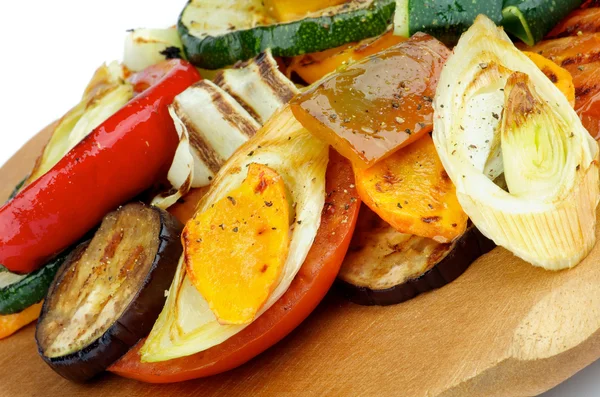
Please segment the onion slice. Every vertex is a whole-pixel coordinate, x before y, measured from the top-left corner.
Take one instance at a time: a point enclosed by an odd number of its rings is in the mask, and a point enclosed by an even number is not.
[[[525,54],[516,49],[506,34],[485,16],[479,16],[472,27],[463,35],[443,69],[434,102],[434,143],[447,172],[456,186],[458,199],[464,210],[483,234],[531,264],[552,270],[573,267],[587,255],[595,243],[596,208],[599,200],[598,145],[585,129],[566,98]],[[504,173],[507,189],[494,184],[493,180]]]

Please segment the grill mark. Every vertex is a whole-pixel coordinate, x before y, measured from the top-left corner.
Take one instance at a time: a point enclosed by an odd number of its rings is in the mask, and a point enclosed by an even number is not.
[[[263,80],[271,89],[280,101],[284,104],[290,101],[295,94],[295,92],[286,84],[287,80],[280,78],[282,76],[278,69],[278,66],[272,56],[267,56],[265,52],[265,56],[257,58],[256,63],[259,73]]]
[[[211,96],[211,100],[221,114],[226,116],[225,119],[228,123],[235,127],[241,132],[248,137],[252,137],[258,130],[230,104],[228,100],[214,87],[207,84],[204,88],[208,91]]]
[[[124,231],[122,230],[117,233],[114,233],[111,238],[109,243],[105,246],[104,254],[101,260],[101,263],[106,263],[110,261],[114,256],[119,245],[122,241],[124,236]]]
[[[186,114],[181,108],[178,102],[174,101],[172,105],[176,113],[188,131],[190,144],[194,149],[204,164],[214,173],[218,172],[225,160],[203,139],[201,134]]]
[[[582,86],[576,87],[575,91],[575,95],[578,100],[582,97],[586,96],[591,93],[594,92],[598,91],[600,87],[597,85],[589,86],[584,86],[586,85]]]
[[[233,97],[235,101],[239,103],[250,115],[250,116],[260,124],[264,124],[265,120],[263,120],[258,113],[241,98],[228,82],[226,77],[224,71],[222,71],[216,76],[213,82]]]
[[[542,70],[543,73],[549,78],[552,83],[556,83],[558,81],[558,77],[557,76],[550,68],[546,67],[545,66]]]
[[[578,65],[582,64],[591,63],[600,60],[600,52],[590,52],[583,54],[578,54],[572,57],[567,57],[561,61],[561,66]]]
[[[260,54],[252,60],[240,63],[235,66],[236,69],[247,68],[251,69],[250,74],[258,75],[260,82],[265,84],[282,105],[288,103],[297,92],[291,88],[290,83],[279,71],[278,66],[276,62],[270,53],[265,52]],[[226,91],[256,120],[261,124],[265,124],[266,120],[262,119],[258,113],[249,102],[236,92],[228,82],[227,71],[222,71],[214,78],[214,83]]]
[[[123,278],[127,276],[128,272],[132,271],[139,262],[145,262],[146,256],[144,251],[144,247],[138,244],[135,249],[131,251],[125,262],[121,267],[119,273],[119,277]]]

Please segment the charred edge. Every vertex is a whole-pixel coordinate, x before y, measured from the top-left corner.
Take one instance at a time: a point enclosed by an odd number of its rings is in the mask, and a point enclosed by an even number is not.
[[[558,78],[556,74],[549,68],[547,67],[545,67],[541,70],[552,83],[556,83],[558,82]]]
[[[279,71],[278,65],[270,53],[264,52],[259,55],[250,61],[243,62],[236,65],[236,69],[246,68],[251,69],[253,74],[256,70],[261,82],[265,83],[282,104],[288,103],[295,94],[294,90],[290,87],[291,82],[284,77]],[[256,120],[263,124],[266,122],[260,116],[251,105],[232,88],[228,81],[229,72],[226,70],[218,73],[213,82],[225,90]]]
[[[213,80],[215,84],[224,90],[237,102],[249,113],[252,118],[261,124],[264,123],[259,114],[250,106],[245,102],[231,86],[228,82],[226,76],[225,71],[222,71],[217,74]]]
[[[232,125],[240,130],[245,136],[252,137],[258,130],[244,117],[237,112],[234,108],[215,87],[207,84],[203,87],[211,94],[211,99],[221,114],[227,116],[227,121]]]
[[[183,226],[176,218],[165,211],[154,207],[150,207],[160,215],[159,245],[157,252],[145,278],[139,287],[138,291],[126,308],[123,313],[105,333],[85,348],[69,355],[55,358],[48,358],[43,353],[40,342],[39,321],[36,330],[36,339],[40,356],[53,370],[66,379],[77,382],[84,382],[94,377],[102,372],[121,357],[142,338],[148,334],[161,311],[165,300],[164,291],[168,290],[177,268],[178,260],[183,251],[180,239]],[[65,275],[73,260],[79,259],[89,245],[89,241],[78,246],[69,256],[59,271],[47,294],[50,297]],[[42,310],[42,317],[53,303],[51,298],[44,302]]]
[[[529,79],[527,75],[520,72],[514,72],[509,78],[506,84],[505,94],[506,98],[505,103],[506,103],[505,108],[506,124],[520,126],[524,124],[528,116],[534,112],[538,103],[528,85]]]
[[[589,52],[591,53],[579,54],[572,57],[568,57],[562,60],[560,65],[564,67],[564,66],[575,65],[590,63],[600,60],[600,52]]]
[[[402,284],[380,290],[374,290],[367,287],[356,286],[337,278],[337,285],[341,292],[352,302],[361,305],[371,306],[375,305],[384,306],[401,303],[411,299],[423,293],[440,288],[456,279],[465,272],[474,261],[482,255],[491,251],[496,246],[493,242],[482,235],[476,227],[471,225],[455,244],[451,251],[439,262],[418,277],[408,280]]]
[[[203,138],[202,134],[198,130],[182,109],[176,100],[172,105],[176,113],[188,131],[190,144],[195,150],[202,161],[213,173],[217,173],[225,161]]]

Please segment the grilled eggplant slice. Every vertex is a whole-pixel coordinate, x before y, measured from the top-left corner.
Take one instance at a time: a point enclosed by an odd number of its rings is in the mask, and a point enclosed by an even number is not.
[[[162,308],[182,251],[180,240],[182,225],[176,218],[162,210],[133,202],[107,215],[91,241],[80,245],[66,260],[58,272],[51,286],[36,329],[36,337],[39,353],[49,366],[63,377],[75,381],[85,381],[103,371],[124,354],[143,337],[148,334]]]
[[[473,225],[469,225],[465,233],[451,243],[439,243],[431,239],[399,233],[363,204],[360,212],[355,233],[338,277],[345,294],[353,302],[363,305],[389,305],[404,302],[424,292],[439,288],[455,280],[480,256],[494,248],[494,244],[480,233]]]

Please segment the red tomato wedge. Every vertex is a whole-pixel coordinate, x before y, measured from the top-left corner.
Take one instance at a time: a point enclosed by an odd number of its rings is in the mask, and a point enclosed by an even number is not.
[[[335,279],[347,250],[354,230],[360,204],[354,185],[354,175],[349,162],[331,149],[327,172],[326,189],[327,194],[320,227],[313,244],[304,263],[286,293],[267,311],[242,331],[221,344],[202,352],[190,356],[162,362],[150,363],[141,363],[138,352],[143,340],[120,360],[109,368],[110,372],[129,378],[151,383],[171,383],[214,375],[234,368],[248,361],[279,341],[294,329],[312,312],[328,291]]]

